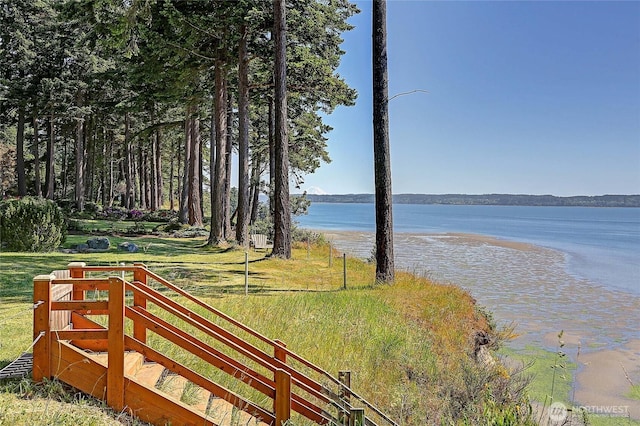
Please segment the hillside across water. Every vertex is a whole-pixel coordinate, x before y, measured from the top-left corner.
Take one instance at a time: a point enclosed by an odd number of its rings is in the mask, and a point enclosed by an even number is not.
[[[394,194],[393,202],[399,204],[437,204],[460,205],[495,205],[518,206],[571,206],[594,207],[640,207],[640,195],[612,195],[590,196],[578,196],[562,197],[550,195],[502,194],[469,195],[465,194]],[[324,195],[307,194],[306,196],[311,202],[336,203],[374,203],[374,194],[346,194]]]

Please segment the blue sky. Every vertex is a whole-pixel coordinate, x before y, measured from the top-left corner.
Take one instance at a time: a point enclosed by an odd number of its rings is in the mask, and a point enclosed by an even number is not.
[[[563,195],[640,194],[640,2],[528,2],[512,1],[490,2],[389,1],[387,7],[389,96],[418,89],[427,90],[389,101],[393,193],[511,193]],[[315,187],[332,194],[373,192],[373,162],[371,104],[371,2],[357,2],[362,12],[350,20],[357,28],[344,35],[344,55],[339,72],[360,94],[355,107],[340,107],[326,120],[334,129],[329,135],[328,148],[332,161],[306,177],[302,189]]]

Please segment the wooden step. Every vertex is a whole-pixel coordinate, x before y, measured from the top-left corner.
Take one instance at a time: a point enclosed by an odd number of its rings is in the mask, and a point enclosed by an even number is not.
[[[143,362],[144,358],[142,354],[135,352],[131,351],[129,352],[125,352],[124,357],[124,370],[125,376],[134,376],[141,367]],[[87,357],[88,357],[106,367],[108,366],[108,352],[101,352],[99,353],[86,353]]]
[[[178,401],[191,407],[211,419],[220,426],[270,426],[243,411],[236,408],[231,404],[223,399],[214,396],[208,391],[190,382],[181,376],[167,370],[159,364],[149,363],[142,366],[134,378],[139,383],[150,388],[155,388],[172,399]]]
[[[192,385],[196,387],[188,393],[192,394],[188,398],[182,400],[184,402],[190,403],[195,409],[204,413],[207,413],[207,409],[212,395],[207,390],[195,385]],[[191,403],[189,400],[193,397],[195,402]]]
[[[143,365],[144,357],[142,354],[135,352],[125,352],[124,368],[124,372],[125,376],[135,376],[138,371]]]
[[[221,426],[269,426],[268,424],[235,407],[223,399],[214,396],[206,390],[190,382],[185,378],[166,369],[160,364],[152,362],[144,362],[144,356],[138,352],[125,352],[125,375],[140,385],[150,389],[155,389],[165,395],[168,399],[185,406],[189,406],[193,410],[200,413],[215,424]],[[84,353],[87,357],[106,367],[108,363],[108,353],[104,352],[98,353]]]
[[[162,375],[165,370],[164,366],[153,362],[148,363],[144,363],[134,376],[135,380],[139,383],[151,388],[155,388]]]
[[[206,414],[215,421],[213,422],[221,426],[236,426],[240,425],[245,426],[269,426],[268,424],[263,422],[247,413],[235,407],[223,399],[211,396],[208,403]]]
[[[179,401],[181,401],[185,387],[187,384],[188,380],[183,377],[169,371],[168,374],[163,374],[162,378],[158,382],[156,386],[157,389]]]

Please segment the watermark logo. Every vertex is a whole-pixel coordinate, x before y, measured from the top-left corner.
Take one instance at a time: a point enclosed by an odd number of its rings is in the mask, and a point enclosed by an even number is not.
[[[561,424],[565,421],[569,414],[569,412],[584,413],[596,415],[602,415],[614,417],[623,417],[628,415],[628,406],[578,406],[568,407],[564,404],[560,402],[555,402],[549,406],[548,412],[549,420],[554,424]]]
[[[558,424],[562,422],[567,418],[568,412],[567,407],[563,403],[559,402],[555,402],[550,405],[548,413],[549,415],[549,419],[553,422]]]

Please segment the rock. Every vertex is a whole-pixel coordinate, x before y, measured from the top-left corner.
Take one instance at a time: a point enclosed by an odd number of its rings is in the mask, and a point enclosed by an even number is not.
[[[496,362],[491,353],[489,347],[492,343],[491,336],[487,332],[483,331],[477,331],[475,337],[475,348],[474,352],[476,360],[479,363],[483,366],[489,368],[495,367]]]
[[[479,350],[476,353],[476,359],[479,364],[487,368],[492,368],[496,366],[496,361],[487,347],[488,346],[480,346]]]
[[[88,240],[87,241],[88,248],[96,250],[108,250],[110,247],[110,242],[108,238],[104,237],[95,237],[97,238],[92,238]]]
[[[72,248],[75,250],[81,253],[86,252],[90,249],[89,248],[88,244],[79,244]]]
[[[126,251],[132,253],[138,252],[138,247],[136,244],[128,242],[124,242],[118,245],[118,250],[122,251]]]

